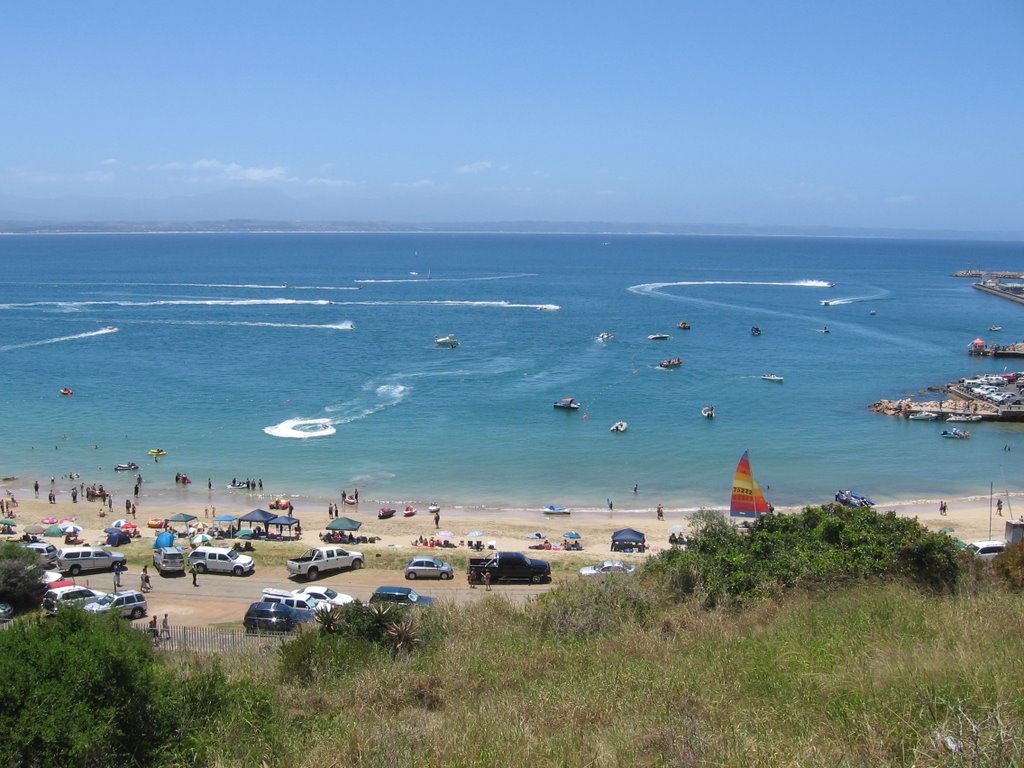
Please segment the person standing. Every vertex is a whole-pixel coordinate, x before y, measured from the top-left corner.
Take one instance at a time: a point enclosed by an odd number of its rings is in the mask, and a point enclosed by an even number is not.
[[[115,590],[120,589],[121,585],[121,581],[122,571],[124,567],[120,562],[116,562],[112,568]]]
[[[435,526],[435,530],[439,528],[440,513],[438,509],[437,511],[435,511],[433,517]]]
[[[192,581],[194,587],[198,587],[198,580],[197,582],[198,570],[194,564],[190,566],[190,570]]]
[[[664,520],[664,513],[663,504],[659,503],[656,510],[657,516],[657,520],[662,521]]]
[[[171,639],[170,638],[169,618],[167,613],[165,613],[162,620],[161,625],[161,630],[160,634],[161,638]]]
[[[947,516],[947,505],[945,501],[941,499],[939,506],[939,511],[941,516]]]
[[[358,488],[355,488],[353,494],[355,503],[358,504],[359,500],[359,493]]]
[[[483,582],[485,586],[485,591],[491,591],[491,582],[492,576],[491,571],[488,569],[484,570],[483,577]]]

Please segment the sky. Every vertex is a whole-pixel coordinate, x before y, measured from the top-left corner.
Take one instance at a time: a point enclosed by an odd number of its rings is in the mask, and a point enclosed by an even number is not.
[[[400,222],[583,221],[1024,231],[1024,2],[1020,0],[718,0],[454,2],[328,1],[20,2],[0,2],[0,219],[198,219],[249,218]]]

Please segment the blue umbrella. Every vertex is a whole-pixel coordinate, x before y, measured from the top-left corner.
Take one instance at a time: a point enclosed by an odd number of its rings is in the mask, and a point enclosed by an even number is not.
[[[572,531],[568,531],[563,534],[563,538],[577,540],[582,538],[578,532]]]

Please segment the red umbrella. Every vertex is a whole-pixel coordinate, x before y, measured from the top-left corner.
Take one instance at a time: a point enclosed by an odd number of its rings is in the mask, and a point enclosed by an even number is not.
[[[137,528],[137,524],[130,522],[128,522],[119,527],[123,530],[128,529],[133,529]]]

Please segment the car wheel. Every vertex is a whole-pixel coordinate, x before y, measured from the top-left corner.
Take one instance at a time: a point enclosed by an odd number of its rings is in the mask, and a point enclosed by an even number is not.
[[[198,573],[204,574],[207,573],[207,569],[206,565],[202,563],[198,563],[195,567]]]
[[[408,580],[414,580],[416,579],[416,575],[415,573],[410,571],[405,574],[405,578]]]
[[[363,566],[363,561],[359,559],[355,559],[352,564],[352,569],[357,570],[362,568]]]
[[[530,579],[532,584],[541,584],[544,580],[544,576],[541,574],[533,574]]]
[[[232,575],[237,576],[242,576],[244,572],[243,568],[239,566],[235,566],[232,571]]]
[[[140,607],[135,607],[131,612],[131,619],[136,620],[142,618],[145,614],[144,610]]]
[[[311,581],[315,581],[318,577],[319,573],[318,568],[312,567],[307,571],[306,578]]]
[[[452,578],[452,574],[447,572],[441,572],[440,575],[440,579],[443,580],[449,580]]]
[[[78,576],[81,572],[81,566],[77,565],[73,565],[69,568],[69,572],[71,576]]]

